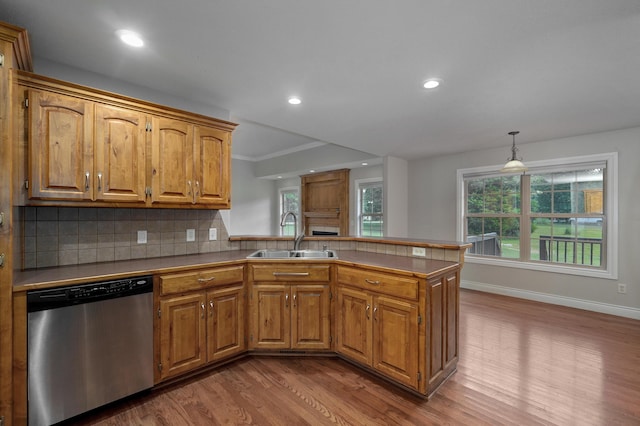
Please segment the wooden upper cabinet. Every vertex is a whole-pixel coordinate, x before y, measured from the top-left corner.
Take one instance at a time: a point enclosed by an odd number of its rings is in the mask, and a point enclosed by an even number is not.
[[[208,205],[218,208],[230,208],[230,132],[213,128],[166,118],[154,117],[151,124],[152,144],[152,202],[174,203]]]
[[[196,126],[194,131],[195,135],[194,148],[195,182],[195,203],[230,207],[230,177],[231,145],[230,133],[218,129],[201,126]]]
[[[95,109],[95,154],[96,164],[93,182],[96,192],[96,199],[110,201],[139,202],[145,203],[146,165],[145,161],[146,115],[140,112],[117,107],[98,104]]]
[[[29,173],[30,177],[29,198],[43,199],[92,200],[94,195],[92,182],[93,170],[93,104],[88,101],[65,95],[34,90],[28,91],[29,150]]]
[[[193,177],[193,125],[183,121],[159,117],[153,117],[151,127],[152,137],[151,141],[152,163],[151,177],[152,187],[152,202],[183,203],[181,204],[193,203],[195,184]]]
[[[349,170],[344,169],[301,176],[301,204],[304,226],[306,235],[313,235],[313,231],[324,232],[334,232],[340,236],[349,236]]]
[[[27,105],[27,112],[20,114],[17,124],[22,144],[28,138],[28,154],[20,156],[19,162],[28,157],[28,171],[25,176],[24,169],[15,175],[25,178],[29,185],[28,199],[21,202],[33,205],[46,204],[87,206],[87,202],[97,206],[138,205],[149,207],[181,207],[230,208],[231,136],[235,124],[45,77],[18,70],[16,101]]]

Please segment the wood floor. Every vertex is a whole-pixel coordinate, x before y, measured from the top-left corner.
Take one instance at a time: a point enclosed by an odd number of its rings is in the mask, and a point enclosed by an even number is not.
[[[460,334],[461,354],[457,372],[429,402],[395,388],[337,358],[302,358],[252,357],[239,361],[182,385],[126,401],[75,420],[73,424],[96,425],[231,425],[242,424],[265,425],[569,425],[640,425],[640,321],[471,291],[463,290],[461,294]]]

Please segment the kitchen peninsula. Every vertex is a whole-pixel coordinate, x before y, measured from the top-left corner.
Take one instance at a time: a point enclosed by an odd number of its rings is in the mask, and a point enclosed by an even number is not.
[[[17,272],[14,277],[14,387],[15,403],[14,420],[26,419],[27,407],[26,295],[29,291],[141,275],[152,275],[154,283],[154,358],[154,384],[161,386],[249,355],[334,355],[369,371],[410,392],[429,398],[456,369],[459,351],[458,344],[459,282],[467,243],[386,238],[332,237],[307,237],[302,248],[336,250],[337,258],[301,259],[246,259],[258,249],[290,249],[291,238],[254,236],[230,237],[231,250],[213,253],[68,266]],[[189,339],[175,334],[175,330],[189,330]],[[424,257],[411,256],[416,248]],[[172,315],[177,306],[181,315]]]

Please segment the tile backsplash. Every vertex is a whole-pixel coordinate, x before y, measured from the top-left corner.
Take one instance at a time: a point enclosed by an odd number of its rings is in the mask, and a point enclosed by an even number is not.
[[[146,258],[233,250],[236,244],[229,242],[227,230],[217,210],[102,208],[35,207],[24,207],[22,213],[24,227],[22,231],[23,239],[23,269]],[[138,244],[138,233],[141,229],[147,231],[147,244]],[[195,241],[186,242],[187,229],[195,229]],[[217,228],[217,240],[209,241],[209,228]]]

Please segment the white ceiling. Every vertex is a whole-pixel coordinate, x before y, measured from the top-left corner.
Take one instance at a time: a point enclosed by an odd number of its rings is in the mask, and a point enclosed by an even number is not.
[[[509,153],[510,130],[519,130],[518,144],[623,128],[640,126],[640,0],[631,0],[283,0],[253,1],[245,0],[120,0],[98,1],[76,0],[0,0],[0,19],[28,29],[37,73],[39,57],[197,102],[225,108],[241,124],[234,136],[234,155],[255,160],[320,142],[332,143],[380,156],[391,155],[407,159],[493,147],[505,146],[505,160]],[[143,50],[122,46],[113,32],[122,28],[137,30],[147,42]],[[444,80],[442,86],[429,92],[420,86],[430,76]],[[304,100],[300,106],[290,106],[286,100],[296,94]]]

